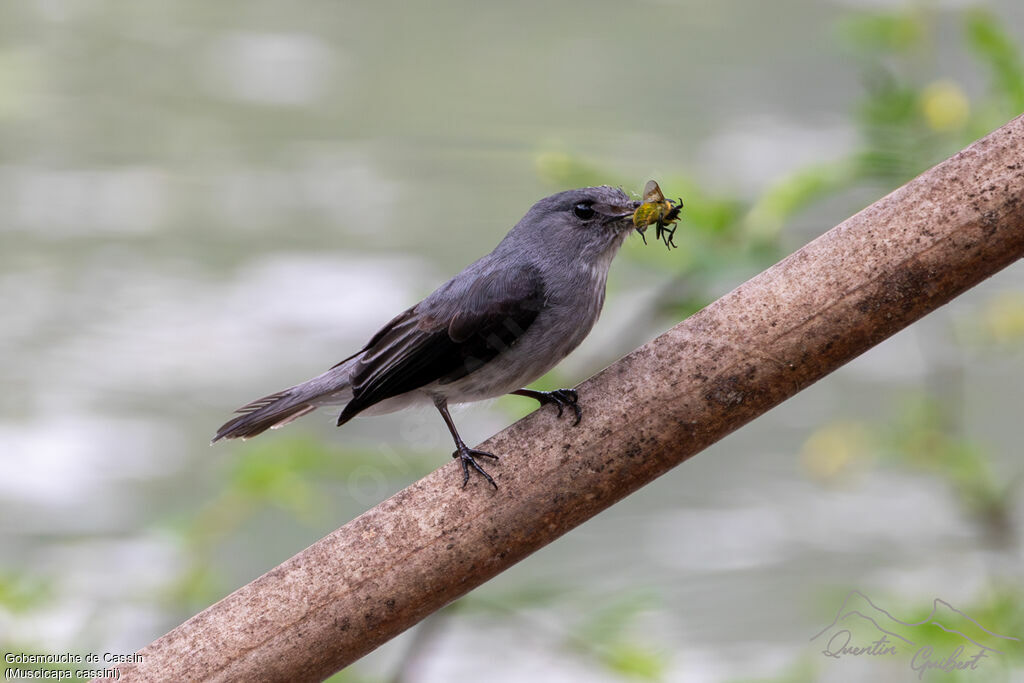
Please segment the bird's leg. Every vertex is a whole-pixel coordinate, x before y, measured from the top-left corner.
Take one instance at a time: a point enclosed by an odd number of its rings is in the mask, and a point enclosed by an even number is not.
[[[580,423],[582,415],[582,411],[578,404],[578,395],[576,391],[572,389],[560,389],[549,392],[545,392],[527,389],[519,389],[509,393],[535,399],[539,401],[542,406],[548,404],[552,403],[556,405],[558,410],[558,417],[562,416],[564,407],[568,406],[572,408],[575,414],[574,426]]]
[[[486,457],[497,460],[498,456],[490,453],[469,448],[462,440],[448,411],[446,399],[436,399],[435,404],[446,424],[455,442],[456,448],[451,457],[460,459],[464,475],[463,488],[468,484],[470,466],[479,473],[497,490],[497,485],[492,478],[476,461],[475,456]]]

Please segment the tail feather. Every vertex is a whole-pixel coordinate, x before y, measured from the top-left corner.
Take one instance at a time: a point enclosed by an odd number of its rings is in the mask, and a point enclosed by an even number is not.
[[[215,442],[223,438],[229,439],[238,438],[245,439],[253,437],[269,429],[282,426],[314,410],[316,406],[307,403],[296,397],[292,388],[256,400],[238,409],[239,416],[229,421],[220,427],[211,442]]]
[[[280,427],[314,410],[321,405],[345,404],[352,398],[348,377],[352,359],[347,359],[343,363],[306,382],[255,400],[236,410],[239,415],[221,426],[217,431],[211,443],[222,439],[251,438],[269,429]]]

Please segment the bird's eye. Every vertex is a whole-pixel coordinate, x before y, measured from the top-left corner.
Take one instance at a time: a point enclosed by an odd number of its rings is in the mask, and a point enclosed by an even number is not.
[[[582,202],[575,205],[573,212],[576,217],[582,220],[588,220],[594,217],[595,211],[589,203]]]

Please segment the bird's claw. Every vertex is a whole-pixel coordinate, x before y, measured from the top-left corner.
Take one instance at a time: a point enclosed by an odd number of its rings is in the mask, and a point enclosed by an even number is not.
[[[558,411],[557,416],[562,417],[564,406],[570,406],[573,410],[575,415],[574,426],[580,423],[582,416],[582,411],[578,404],[578,393],[572,389],[559,389],[551,392],[542,392],[543,398],[537,398],[543,404],[552,403],[556,405]]]
[[[498,487],[493,478],[479,465],[474,456],[491,458],[495,460],[500,459],[496,455],[486,452],[466,447],[463,445],[453,452],[452,457],[460,459],[464,475],[462,488],[464,489],[470,478],[469,469],[471,467],[484,477],[496,491]]]
[[[582,416],[582,411],[578,404],[579,397],[577,392],[573,389],[560,389],[550,392],[538,391],[524,388],[510,392],[513,394],[528,397],[538,401],[542,406],[548,404],[555,404],[558,411],[558,417],[562,416],[564,407],[568,406],[573,409],[575,416],[574,426],[580,423]]]

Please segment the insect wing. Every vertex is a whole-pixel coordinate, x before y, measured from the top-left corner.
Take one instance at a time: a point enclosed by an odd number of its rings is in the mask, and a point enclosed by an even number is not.
[[[645,186],[643,195],[644,203],[663,202],[665,198],[657,182],[653,180],[649,180]]]

